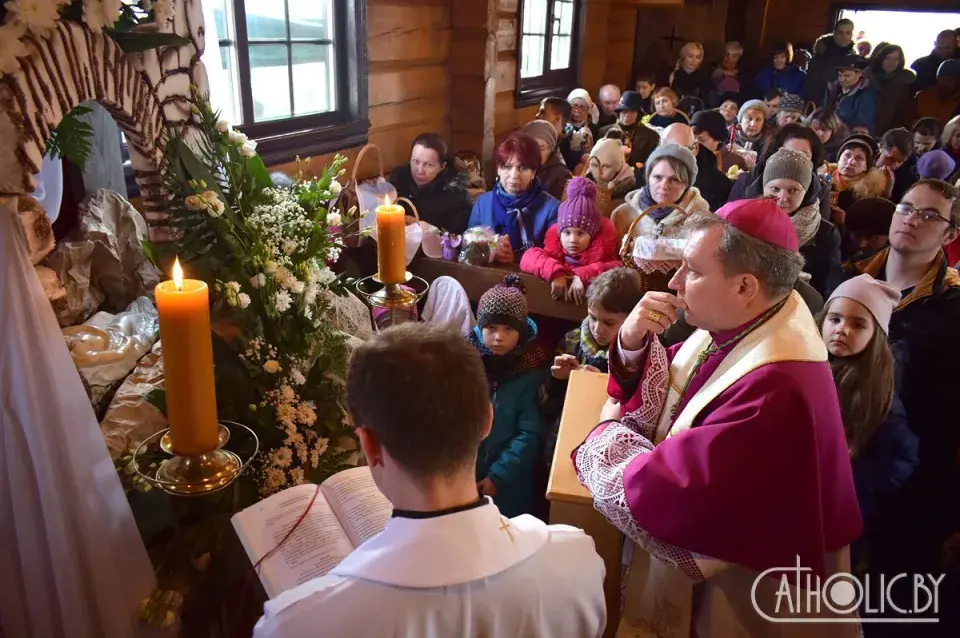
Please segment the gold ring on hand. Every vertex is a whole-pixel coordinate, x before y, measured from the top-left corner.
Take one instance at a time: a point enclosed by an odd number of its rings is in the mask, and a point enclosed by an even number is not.
[[[660,312],[656,310],[648,310],[647,315],[648,319],[656,323],[660,322],[664,315]]]

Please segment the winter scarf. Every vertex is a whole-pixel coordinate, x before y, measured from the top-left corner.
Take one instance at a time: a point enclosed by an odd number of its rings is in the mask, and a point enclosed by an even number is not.
[[[534,345],[538,332],[537,327],[533,320],[528,318],[525,332],[521,334],[520,340],[515,348],[505,355],[496,355],[483,344],[482,329],[478,326],[473,329],[468,336],[468,340],[477,350],[481,356],[488,381],[492,387],[503,382],[527,372],[542,368],[546,365],[547,359],[543,352]]]
[[[819,208],[819,202],[814,203],[802,206],[789,217],[797,234],[800,247],[807,245],[815,237],[822,219]]]
[[[594,338],[589,327],[589,317],[585,317],[579,329],[580,337],[580,348],[584,358],[589,359],[601,358],[608,359],[608,349],[600,346]]]
[[[639,201],[642,207],[641,212],[653,206],[660,206],[653,199],[649,191],[649,186],[645,185],[642,189],[639,196]],[[659,224],[669,215],[677,209],[669,207],[657,207],[649,213],[650,217]],[[678,201],[682,201],[687,192],[685,191]]]
[[[533,229],[525,218],[532,203],[542,195],[543,189],[539,179],[535,177],[527,190],[517,196],[511,195],[506,192],[499,181],[495,184],[493,201],[494,217],[498,228],[506,229],[512,246],[526,249],[533,245]]]

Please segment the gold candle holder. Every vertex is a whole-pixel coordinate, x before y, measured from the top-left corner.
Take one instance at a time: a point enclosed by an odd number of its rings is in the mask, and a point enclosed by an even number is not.
[[[231,485],[244,471],[259,451],[259,440],[251,428],[238,423],[222,421],[218,424],[219,430],[219,440],[217,449],[204,453],[189,455],[179,455],[174,451],[169,428],[156,433],[143,441],[134,452],[132,462],[135,472],[152,486],[168,494],[179,496],[198,496],[217,492]],[[243,430],[253,441],[253,451],[243,458],[237,453],[225,448],[231,437],[230,427]],[[159,463],[155,470],[149,469],[145,474],[140,468],[141,459],[150,447],[158,444],[161,450],[172,457]]]
[[[398,319],[409,317],[417,303],[427,294],[430,285],[427,281],[406,271],[404,282],[383,284],[378,275],[367,276],[357,281],[355,286],[358,293],[372,308],[387,310],[387,315],[376,322],[379,329],[381,323],[385,327],[398,323]],[[366,284],[371,282],[382,285],[380,289],[373,292],[366,290]],[[423,290],[419,292],[411,289],[404,284],[415,282],[423,286]]]

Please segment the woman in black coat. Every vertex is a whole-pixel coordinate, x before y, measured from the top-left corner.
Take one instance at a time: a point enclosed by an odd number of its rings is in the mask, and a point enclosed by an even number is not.
[[[389,179],[396,189],[399,196],[409,199],[416,207],[420,220],[446,231],[459,234],[466,230],[472,206],[466,190],[466,180],[456,167],[455,161],[449,158],[446,144],[440,136],[434,133],[423,133],[414,140],[409,163],[394,170]],[[406,202],[400,204],[406,207]]]

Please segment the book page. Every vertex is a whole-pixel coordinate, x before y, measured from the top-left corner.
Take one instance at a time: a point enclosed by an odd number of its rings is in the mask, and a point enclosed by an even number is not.
[[[352,551],[353,545],[321,491],[296,529],[271,556],[260,564],[260,576],[269,597],[273,598],[280,592],[327,573]],[[233,516],[233,523],[253,564],[279,545],[309,504],[317,488],[313,485],[303,485],[283,491]]]
[[[355,547],[379,533],[383,530],[392,513],[392,505],[378,489],[368,467],[357,467],[338,473],[324,481],[321,487],[323,493],[336,513],[348,537]]]

